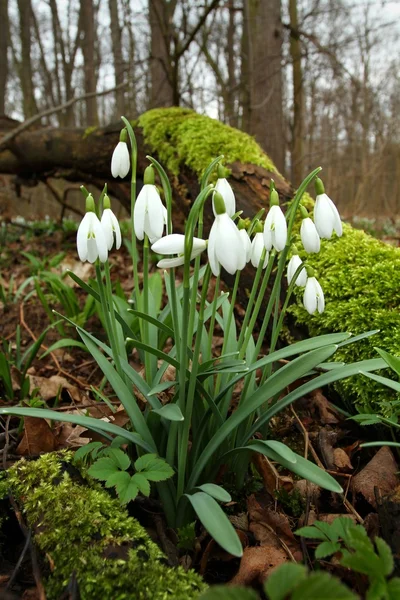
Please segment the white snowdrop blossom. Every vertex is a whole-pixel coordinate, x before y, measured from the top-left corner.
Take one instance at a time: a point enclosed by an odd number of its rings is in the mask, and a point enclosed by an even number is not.
[[[240,236],[242,240],[244,250],[246,258],[246,262],[247,264],[250,260],[252,251],[252,244],[249,236],[246,230],[247,229],[240,229],[239,232]]]
[[[77,249],[79,257],[82,262],[88,261],[93,264],[97,258],[103,263],[107,261],[108,255],[108,246],[105,232],[95,212],[89,210],[82,219],[77,232]]]
[[[242,239],[238,230],[235,224],[226,212],[221,214],[217,214],[211,229],[208,242],[208,256],[210,265],[212,272],[215,276],[219,275],[221,266],[229,273],[233,275],[237,270],[241,270],[245,267],[246,261],[246,252],[244,251]]]
[[[220,193],[224,201],[227,214],[230,218],[235,214],[236,210],[236,202],[233,190],[226,178],[219,178],[216,183],[215,190]],[[212,204],[215,217],[217,215],[214,204],[214,195]]]
[[[330,239],[334,230],[339,237],[342,236],[342,225],[339,213],[335,205],[325,192],[321,194],[317,195],[314,210],[314,220],[316,228],[320,237],[324,239]]]
[[[307,253],[318,253],[320,250],[320,238],[318,232],[314,223],[310,217],[307,217],[302,220],[300,231],[301,240],[304,248]]]
[[[152,245],[152,249],[155,253],[164,255],[165,254],[177,254],[177,256],[172,258],[161,259],[157,265],[160,268],[171,268],[180,266],[184,264],[184,252],[185,236],[181,234],[170,234],[158,240]],[[191,260],[201,254],[207,248],[207,241],[196,237],[193,237],[193,245],[191,255]]]
[[[299,256],[296,254],[291,257],[291,258],[288,264],[287,272],[287,276],[288,284],[290,284],[298,268],[302,263],[302,261]],[[307,280],[307,273],[304,267],[300,272],[295,281],[295,285],[302,287],[306,286]]]
[[[272,205],[267,215],[264,226],[264,244],[269,252],[273,247],[278,251],[282,251],[285,247],[287,240],[287,225],[285,217],[279,206]]]
[[[316,278],[313,276],[308,278],[305,289],[303,298],[303,302],[304,306],[309,314],[314,314],[318,310],[319,314],[323,312],[325,307],[324,295],[321,287]]]
[[[255,234],[255,235],[252,241],[251,248],[251,262],[253,266],[257,268],[260,262],[263,250],[265,249],[263,233],[259,232]],[[267,266],[269,258],[269,254],[266,250],[263,266],[263,270]]]
[[[115,243],[116,249],[119,249],[121,245],[121,233],[119,223],[116,217],[111,209],[111,205],[110,200],[107,194],[104,197],[103,207],[104,206],[101,222],[106,239],[109,252],[111,250],[114,242],[114,234],[115,236]]]
[[[111,171],[114,178],[118,177],[125,178],[130,170],[130,157],[128,147],[125,141],[119,141],[119,142],[114,150],[112,157],[111,166]]]
[[[136,236],[139,240],[143,240],[145,234],[149,237],[151,244],[162,237],[165,221],[165,208],[162,202],[157,189],[155,185],[151,184],[144,184],[136,200],[134,210],[134,228]]]

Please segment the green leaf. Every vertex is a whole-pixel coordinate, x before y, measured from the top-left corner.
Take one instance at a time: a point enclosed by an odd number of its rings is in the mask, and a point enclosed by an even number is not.
[[[379,348],[375,347],[375,349],[380,355],[391,369],[394,370],[400,377],[400,357],[397,357],[390,354],[386,351]]]
[[[381,578],[382,579],[377,579],[371,582],[370,586],[366,593],[365,600],[387,600],[387,594],[386,596],[387,589],[387,585],[385,579]]]
[[[221,501],[226,503],[231,501],[231,497],[229,493],[225,489],[218,485],[211,483],[207,483],[201,485],[196,488],[208,494],[217,500]]]
[[[124,505],[131,501],[135,499],[139,491],[139,489],[132,477],[129,476],[128,473],[124,472],[128,477],[125,477],[124,480],[116,485],[116,490],[120,500]]]
[[[373,373],[371,373],[360,371],[360,374],[365,376],[394,390],[397,392],[400,392],[400,383],[392,380],[386,377],[380,376]]]
[[[147,480],[159,482],[168,479],[174,475],[174,471],[170,465],[163,459],[154,454],[147,454],[137,459],[134,464],[136,471],[140,472]]]
[[[342,584],[340,580],[331,576],[325,572],[314,572],[298,584],[292,595],[291,600],[358,600],[358,596],[353,593],[348,587]]]
[[[390,575],[394,568],[394,562],[392,553],[391,549],[387,543],[380,537],[376,537],[374,540],[376,547],[378,551],[378,554],[381,560],[382,569],[382,573],[386,576]]]
[[[170,403],[163,406],[162,408],[153,410],[154,413],[166,419],[171,421],[175,421],[179,422],[184,420],[184,417],[178,405]]]
[[[86,350],[86,346],[81,342],[77,340],[70,338],[64,338],[59,340],[53,344],[42,354],[40,358],[42,359],[49,354],[56,350],[61,349],[67,347],[78,347]]]
[[[197,492],[191,495],[186,494],[193,508],[204,527],[217,543],[225,550],[234,556],[241,557],[243,553],[241,542],[228,518],[216,501],[209,495],[203,492]]]
[[[389,595],[387,600],[398,600],[400,597],[400,578],[396,577],[394,577],[388,582],[387,587],[387,591]]]
[[[100,419],[78,415],[60,413],[52,410],[39,408],[11,407],[0,407],[0,415],[4,414],[8,415],[25,416],[47,419],[64,422],[70,422],[87,428],[97,432],[106,432],[115,435],[119,435],[148,451],[152,451],[152,447],[143,440],[141,436],[126,430],[118,426]]]
[[[105,481],[114,473],[118,471],[118,467],[112,459],[104,457],[96,460],[93,464],[88,470],[88,474],[92,477],[99,480]]]
[[[74,456],[74,461],[76,461],[83,460],[88,454],[92,453],[92,451],[97,449],[97,452],[103,445],[101,442],[95,441],[82,446],[77,450],[75,451]]]
[[[229,587],[225,585],[221,585],[219,586],[213,586],[207,590],[202,594],[198,598],[198,600],[259,600],[258,594],[253,590],[249,588],[239,587]]]
[[[336,553],[337,552],[341,549],[341,544],[338,542],[331,542],[326,541],[324,542],[323,542],[316,548],[315,553],[315,558],[320,559],[321,559]]]
[[[139,490],[144,496],[148,497],[150,494],[150,484],[146,477],[142,474],[140,473],[136,473],[132,476],[132,480],[137,486]]]
[[[295,534],[304,537],[312,539],[319,539],[325,541],[330,538],[325,533],[318,529],[314,526],[305,526],[295,531]]]
[[[128,455],[122,450],[118,448],[108,448],[106,451],[107,456],[115,463],[118,468],[124,471],[128,469],[131,463]]]
[[[286,445],[281,442],[273,440],[258,440],[254,445],[258,447],[261,445],[265,445],[267,447],[271,448],[278,456],[282,458],[286,461],[292,463],[297,463],[297,455]]]
[[[151,388],[147,395],[150,396],[160,393],[174,386],[179,382],[176,381],[165,381],[158,384]]]
[[[290,562],[281,565],[272,571],[264,585],[264,590],[269,600],[285,600],[288,595],[292,592],[299,583],[301,581],[305,579],[307,575],[307,568],[303,565]]]
[[[119,485],[123,485],[130,480],[131,476],[126,471],[122,471],[118,470],[111,474],[107,479],[105,485],[108,488],[113,487]]]

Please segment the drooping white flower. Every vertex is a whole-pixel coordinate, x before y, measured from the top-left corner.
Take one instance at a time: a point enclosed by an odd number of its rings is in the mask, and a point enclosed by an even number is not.
[[[324,311],[325,305],[323,290],[317,280],[314,276],[308,278],[305,289],[303,298],[303,302],[304,306],[309,314],[314,314],[317,309],[320,314]]]
[[[298,268],[302,263],[302,261],[298,255],[294,254],[291,258],[288,264],[287,273],[287,277],[289,286]],[[300,272],[295,281],[295,285],[302,287],[306,286],[307,280],[307,273],[304,267]]]
[[[267,215],[264,226],[264,244],[269,252],[273,247],[278,251],[282,251],[285,247],[287,240],[287,225],[285,217],[281,209],[278,205],[272,205]]]
[[[156,241],[162,237],[165,221],[165,208],[162,203],[159,193],[155,185],[145,183],[140,192],[135,203],[134,212],[134,228],[136,236],[139,240],[143,240],[146,233],[152,243]]]
[[[247,264],[250,260],[252,251],[252,244],[249,236],[246,230],[247,229],[240,229],[239,232],[240,236],[242,240],[244,250],[246,258],[246,262]]]
[[[339,237],[342,236],[342,225],[339,213],[335,205],[325,192],[324,186],[322,181],[320,178],[316,178],[315,182],[316,196],[316,200],[314,208],[314,220],[316,228],[320,237],[324,239],[330,239],[334,230]]]
[[[94,211],[94,202],[93,198],[90,194],[86,200],[87,211],[80,224],[77,233],[77,249],[79,257],[82,262],[88,261],[93,264],[98,257],[101,262],[106,262],[108,255],[108,247],[105,233],[101,224],[97,216]]]
[[[226,178],[218,178],[216,183],[215,188],[221,195],[224,201],[227,214],[231,217],[235,214],[236,210],[236,202],[233,190]],[[214,205],[214,195],[213,197],[213,203],[212,201],[214,215],[216,216],[216,213]]]
[[[263,233],[257,232],[254,237],[252,241],[251,248],[251,262],[254,267],[258,267],[261,259],[262,253],[265,248]],[[263,270],[267,266],[269,258],[269,254],[266,250],[263,266]]]
[[[119,223],[116,217],[112,211],[110,206],[110,202],[109,197],[105,194],[104,201],[104,208],[101,220],[101,224],[103,228],[105,235],[107,243],[108,249],[110,251],[113,245],[114,241],[114,234],[115,236],[115,243],[116,249],[119,249],[121,245],[121,233]]]
[[[158,262],[157,266],[160,268],[173,268],[184,264],[184,252],[185,236],[181,234],[170,234],[160,239],[153,244],[152,245],[152,250],[158,254],[177,254],[178,256],[172,258],[162,259]],[[207,242],[201,238],[194,237],[192,250],[190,259],[193,259],[202,253],[207,248]]]
[[[302,220],[300,231],[301,240],[304,248],[307,253],[318,253],[320,250],[320,239],[315,225],[311,218],[307,217]]]
[[[125,178],[128,173],[130,169],[130,157],[128,147],[126,142],[127,140],[127,133],[126,129],[123,129],[120,134],[120,140],[113,152],[111,164],[111,168],[112,176],[116,178],[117,177]]]
[[[215,192],[213,200],[216,213],[215,219],[210,231],[208,243],[208,256],[211,269],[215,276],[219,275],[221,266],[229,273],[233,275],[238,270],[242,270],[246,264],[246,253],[244,249],[242,240],[237,227],[225,210],[225,204],[221,194],[219,192]]]

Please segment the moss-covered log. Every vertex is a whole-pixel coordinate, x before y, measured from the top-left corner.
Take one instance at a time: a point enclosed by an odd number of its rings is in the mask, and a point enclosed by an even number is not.
[[[0,483],[1,492],[4,497],[10,489],[17,500],[34,535],[34,540],[46,565],[46,592],[48,600],[56,600],[66,589],[73,575],[77,581],[81,600],[96,600],[100,598],[116,600],[189,600],[197,597],[206,586],[200,577],[192,571],[186,572],[180,567],[170,567],[158,546],[152,542],[144,528],[122,508],[120,504],[98,485],[84,480],[80,474],[71,464],[72,452],[47,454],[36,461],[21,460],[5,473]]]

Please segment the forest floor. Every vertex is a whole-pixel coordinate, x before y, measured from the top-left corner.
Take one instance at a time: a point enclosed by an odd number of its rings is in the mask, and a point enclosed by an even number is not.
[[[345,491],[343,497],[320,489],[279,468],[262,456],[253,461],[253,476],[246,486],[246,494],[232,502],[230,509],[245,549],[242,560],[232,557],[218,547],[205,532],[200,533],[194,551],[177,551],[181,564],[191,566],[200,572],[208,583],[230,582],[258,588],[271,568],[289,559],[303,561],[314,569],[313,549],[316,545],[294,535],[295,529],[318,520],[330,523],[339,515],[346,515],[356,523],[363,523],[371,537],[377,535],[380,528],[379,508],[375,491],[379,489],[382,496],[390,494],[398,487],[398,458],[388,447],[361,449],[360,445],[373,432],[347,419],[336,407],[341,403],[335,391],[324,388],[300,400],[273,420],[274,438],[286,443],[295,451],[308,457],[337,478]],[[34,287],[42,272],[49,271],[60,275],[69,268],[85,279],[94,273],[92,265],[79,263],[76,253],[75,233],[55,229],[49,233],[14,226],[2,232],[0,267],[2,292],[0,334],[12,375],[12,398],[0,381],[0,407],[23,400],[31,406],[45,406],[61,412],[82,413],[95,417],[111,418],[111,410],[96,400],[93,390],[101,385],[103,375],[92,357],[80,347],[61,348],[42,356],[51,345],[64,336],[77,339],[74,329],[64,324],[64,330],[53,327],[48,330],[40,350],[28,370],[30,392],[26,398],[21,398],[21,366],[19,356],[34,343],[49,324],[50,315],[38,298]],[[43,419],[4,417],[0,419],[0,464],[5,470],[22,457],[36,458],[42,453],[68,448],[75,449],[94,439],[94,435],[81,427],[66,423],[51,423]],[[0,598],[42,599],[37,586],[38,571],[33,571],[29,551],[19,565],[25,542],[17,521],[10,517],[2,531],[0,541]],[[124,247],[119,253],[112,252],[113,275],[121,281],[122,287],[128,294],[133,287],[130,256]],[[326,558],[324,566],[362,594],[366,581]],[[117,410],[112,421],[123,427],[129,419],[110,389],[103,390]],[[92,316],[85,326],[90,332],[101,337],[101,322]],[[49,290],[44,290],[47,305],[62,312],[62,308]],[[74,291],[83,307],[86,296],[75,286]],[[237,305],[237,327],[244,309]],[[133,354],[131,363],[140,371],[140,365]],[[222,337],[215,337],[214,342],[217,353]],[[52,267],[52,259],[61,253],[63,257]],[[33,279],[21,291],[21,287],[29,278]]]

